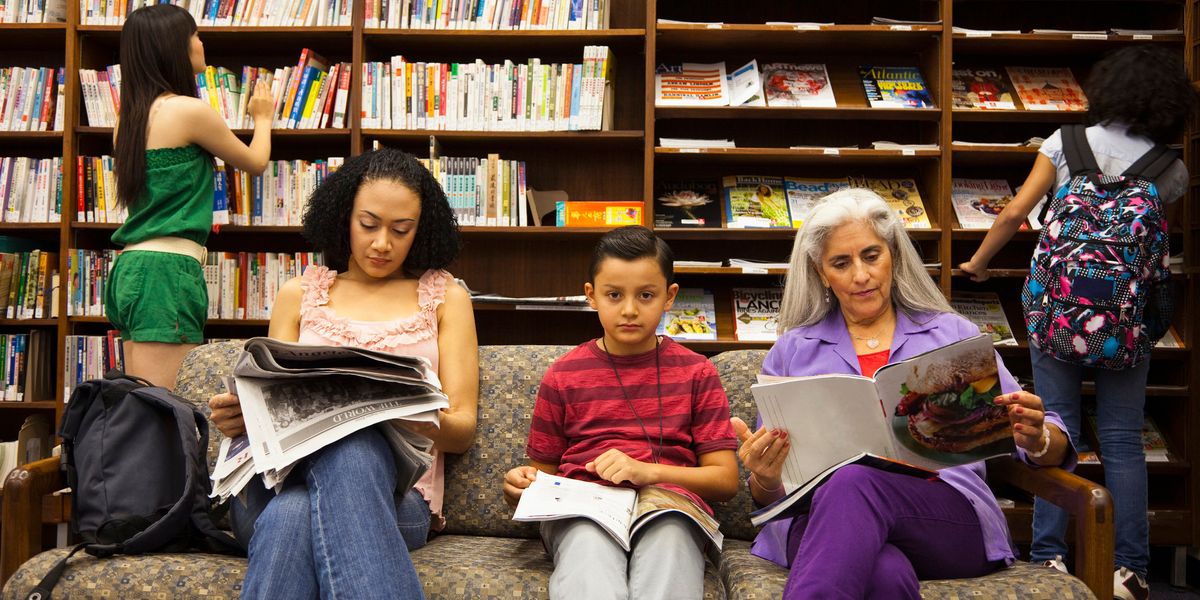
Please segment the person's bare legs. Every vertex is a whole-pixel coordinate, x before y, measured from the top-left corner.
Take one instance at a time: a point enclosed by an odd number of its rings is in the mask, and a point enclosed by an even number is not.
[[[124,341],[123,345],[125,373],[143,378],[158,386],[174,390],[179,369],[185,357],[198,344],[177,344],[157,342],[142,342]]]

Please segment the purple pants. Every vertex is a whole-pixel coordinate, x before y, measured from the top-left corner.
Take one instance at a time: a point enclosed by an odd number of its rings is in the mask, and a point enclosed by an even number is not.
[[[987,560],[979,518],[967,499],[951,486],[939,480],[931,481],[856,465],[842,468],[814,494],[809,516],[796,518],[789,532],[787,553],[791,566],[783,599],[920,599],[919,579],[943,579],[977,577],[994,571],[1002,563]]]

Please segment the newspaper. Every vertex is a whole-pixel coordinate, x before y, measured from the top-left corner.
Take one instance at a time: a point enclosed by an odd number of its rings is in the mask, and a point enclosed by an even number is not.
[[[213,475],[213,496],[222,500],[240,493],[255,474],[261,474],[265,487],[277,489],[297,462],[327,445],[361,429],[377,425],[393,449],[402,488],[410,487],[432,466],[432,441],[401,426],[398,422],[439,424],[439,411],[450,406],[436,374],[427,358],[402,356],[358,348],[304,345],[259,337],[248,340],[236,363],[233,377],[226,379],[226,387],[238,395],[247,433],[222,442]]]

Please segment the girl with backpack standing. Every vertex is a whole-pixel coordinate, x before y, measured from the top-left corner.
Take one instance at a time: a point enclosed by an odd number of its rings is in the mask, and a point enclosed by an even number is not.
[[[1045,140],[1022,189],[1000,214],[972,258],[959,266],[974,282],[989,279],[988,266],[1047,192],[1055,191],[1022,296],[1030,335],[1030,351],[1036,392],[1049,410],[1061,415],[1075,444],[1080,439],[1081,385],[1086,370],[1094,374],[1098,433],[1106,483],[1115,501],[1115,598],[1143,600],[1149,596],[1145,580],[1149,559],[1146,467],[1141,435],[1150,349],[1165,330],[1168,289],[1160,299],[1157,286],[1167,286],[1166,222],[1158,205],[1173,202],[1187,192],[1188,169],[1170,153],[1149,165],[1163,150],[1157,146],[1179,141],[1199,101],[1178,53],[1149,46],[1124,48],[1096,63],[1085,85],[1091,125],[1084,130],[1064,127]],[[1031,560],[1065,571],[1067,513],[1048,502],[1035,498]],[[1125,310],[1106,314],[1096,306],[1104,301],[1132,303],[1137,320],[1120,326]],[[1125,272],[1124,278],[1074,266],[1085,259],[1111,274]],[[1138,239],[1138,251],[1112,251]],[[1105,339],[1094,335],[1097,330],[1114,333]]]
[[[252,174],[262,173],[269,159],[272,104],[268,88],[262,82],[255,86],[247,108],[254,121],[254,137],[248,146],[236,138],[219,114],[197,97],[195,75],[205,70],[204,50],[193,18],[185,9],[169,4],[158,4],[131,11],[122,29],[120,44],[121,79],[119,121],[114,132],[114,163],[118,206],[129,210],[125,223],[111,236],[114,243],[125,248],[114,264],[105,293],[105,314],[123,341],[125,371],[173,390],[179,366],[187,353],[201,342],[209,304],[202,269],[208,232],[212,227],[214,157]]]

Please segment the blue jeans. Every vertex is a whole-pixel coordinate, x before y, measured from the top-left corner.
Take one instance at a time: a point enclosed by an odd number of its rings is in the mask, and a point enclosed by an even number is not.
[[[381,433],[369,428],[355,433],[319,451],[295,467],[278,495],[264,488],[258,477],[246,487],[244,500],[234,500],[230,513],[237,539],[248,546],[249,562],[242,590],[242,598],[306,598],[421,599],[424,594],[408,552],[425,545],[431,517],[428,505],[416,490],[396,491],[396,475],[392,451]]]
[[[1087,368],[1055,359],[1030,346],[1035,388],[1047,409],[1061,415],[1072,441],[1078,444],[1081,428],[1081,384],[1085,370],[1093,373],[1096,381],[1097,431],[1106,485],[1114,500],[1115,564],[1146,576],[1149,560],[1147,501],[1147,472],[1141,433],[1144,418],[1145,390],[1149,368],[1149,359],[1134,367],[1118,371]],[[1068,516],[1064,509],[1035,497],[1031,561],[1040,562],[1068,553],[1065,538]]]

